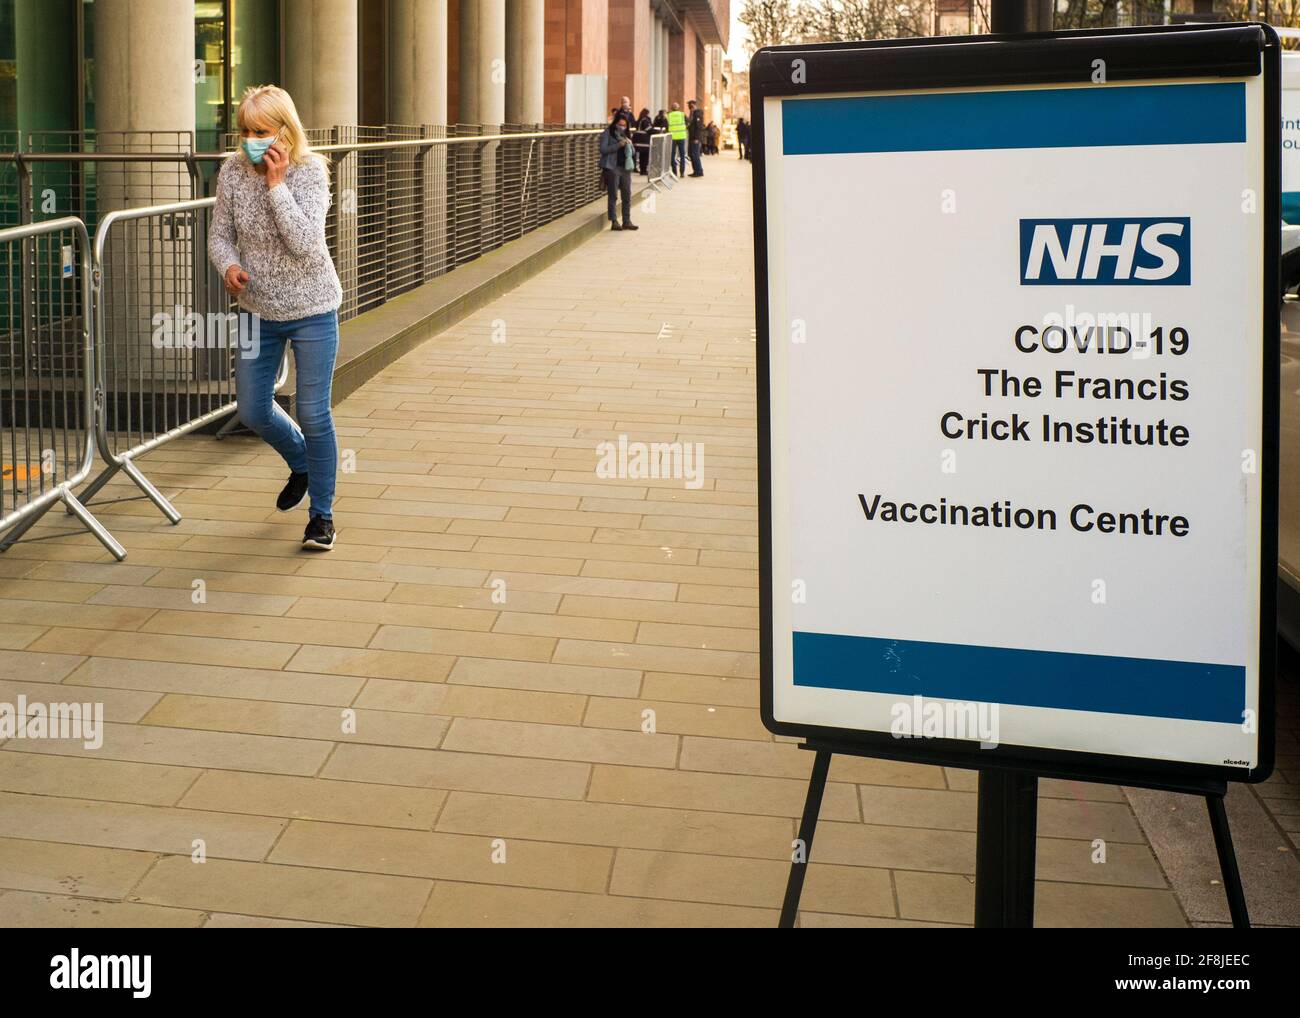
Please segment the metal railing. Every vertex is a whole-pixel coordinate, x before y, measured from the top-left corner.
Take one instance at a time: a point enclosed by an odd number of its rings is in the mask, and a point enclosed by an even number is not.
[[[10,548],[55,504],[61,501],[119,561],[126,551],[85,508],[72,492],[91,472],[94,453],[94,328],[89,236],[81,219],[67,217],[0,230],[0,389],[0,441],[4,466],[0,497],[0,551]]]
[[[339,321],[347,320],[604,195],[599,172],[599,136],[602,126],[564,127],[501,125],[489,131],[476,125],[339,127],[309,131],[312,148],[330,159],[334,201],[327,220],[327,236],[344,291]],[[11,162],[16,172],[17,213],[22,223],[38,219],[50,205],[73,210],[96,230],[107,209],[157,206],[206,197],[215,185],[215,168],[237,152],[201,153],[185,150],[188,135],[171,133],[145,136],[150,151],[129,151],[130,137],[95,136],[95,151],[68,151],[78,135],[68,133],[27,139],[38,151],[0,152],[0,176]]]
[[[80,456],[74,472],[65,462],[57,485],[14,507],[0,506],[0,551],[15,542],[53,502],[62,499],[119,559],[126,553],[70,493],[89,476],[96,447],[106,466],[81,494],[89,502],[117,472],[125,473],[173,524],[182,516],[135,465],[150,450],[237,412],[232,362],[242,346],[233,305],[207,259],[206,240],[214,199],[201,194],[215,186],[215,169],[235,154],[177,151],[168,139],[148,152],[47,150],[0,155],[0,176],[12,169],[17,182],[16,214],[31,223],[50,194],[74,195],[82,213],[97,220],[92,248],[80,219],[57,220],[59,230],[81,225],[80,257],[86,292],[77,302],[78,320],[85,331],[84,361],[73,371],[65,350],[55,388],[77,387],[85,402],[79,418]],[[599,170],[599,128],[527,129],[508,125],[492,133],[459,124],[449,128],[338,128],[312,134],[313,149],[331,159],[332,204],[326,220],[326,238],[343,286],[340,321],[355,317],[603,196]],[[22,307],[31,282],[25,275],[0,298],[0,318]],[[26,242],[57,227],[55,222],[17,227],[14,242]],[[10,402],[31,417],[32,390],[14,384]],[[150,200],[160,189],[189,199],[159,203]],[[287,376],[287,359],[280,364],[277,390]]]

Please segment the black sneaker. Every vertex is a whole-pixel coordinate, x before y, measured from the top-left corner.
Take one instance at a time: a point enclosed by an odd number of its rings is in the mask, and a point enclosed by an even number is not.
[[[630,222],[624,222],[622,226],[622,230],[630,230],[634,231],[639,229],[638,226]]]
[[[612,220],[611,225],[611,231],[619,231],[624,228],[620,226],[618,222]]]
[[[330,550],[334,546],[336,534],[332,518],[312,515],[305,531],[302,543],[303,547],[325,550]]]
[[[304,472],[293,472],[276,500],[276,507],[279,512],[288,512],[300,506],[306,497],[308,490],[308,474]]]

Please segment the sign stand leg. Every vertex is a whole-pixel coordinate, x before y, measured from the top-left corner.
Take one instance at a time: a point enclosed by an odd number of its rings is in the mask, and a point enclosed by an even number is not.
[[[976,858],[975,928],[1032,928],[1034,919],[1038,774],[1002,768],[979,770]],[[807,742],[800,747],[815,754],[780,916],[779,928],[794,928],[833,754],[866,755],[851,745]],[[1247,906],[1225,805],[1226,786],[1223,782],[1178,783],[1144,782],[1142,787],[1202,795],[1206,803],[1233,926],[1239,929],[1250,928]],[[1051,775],[1072,780],[1096,780],[1067,773]],[[943,759],[940,764],[963,766]]]
[[[1246,901],[1231,835],[1223,794],[1207,794],[1205,798],[1233,926],[1237,929],[1249,929],[1250,925]]]
[[[976,862],[975,928],[1029,928],[1033,927],[1038,776],[1021,772],[986,769],[979,772]]]
[[[832,754],[830,750],[820,749],[816,750],[798,835],[802,858],[797,853],[792,861],[779,924],[779,928],[788,929],[793,928],[798,909],[807,867],[811,860],[811,850],[824,792]]]

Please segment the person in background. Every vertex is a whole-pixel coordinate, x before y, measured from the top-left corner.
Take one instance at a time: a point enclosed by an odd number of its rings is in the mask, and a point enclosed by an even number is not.
[[[747,158],[747,151],[749,146],[750,132],[750,126],[743,116],[738,119],[736,128],[739,157],[741,160]]]
[[[639,173],[644,176],[648,174],[648,167],[650,152],[650,138],[653,133],[653,123],[648,108],[643,108],[635,124],[633,139],[637,152],[639,164]]]
[[[635,162],[634,147],[630,134],[627,116],[618,110],[606,131],[602,133],[600,143],[601,167],[607,189],[609,217],[612,231],[639,229],[631,221],[631,175]],[[620,194],[622,203],[622,223],[621,227],[617,215],[617,199]]]
[[[703,117],[703,112],[699,108],[696,100],[688,100],[689,115],[687,129],[692,172],[688,175],[695,178],[704,176],[701,153],[705,138],[705,127]]]
[[[715,122],[710,121],[707,126],[706,130],[707,146],[707,154],[712,155],[718,155],[719,129]]]
[[[638,121],[638,117],[634,113],[631,106],[631,102],[629,96],[622,96],[620,104],[617,111],[623,113],[627,118],[630,130],[634,129]]]
[[[670,167],[675,175],[680,178],[686,175],[686,147],[688,135],[687,121],[678,103],[673,103],[671,110],[667,116],[667,124],[672,140],[672,145]]]
[[[335,547],[336,533],[332,514],[338,453],[331,407],[332,380],[339,343],[338,311],[343,293],[327,244],[325,225],[331,198],[328,162],[310,148],[293,100],[285,90],[269,85],[246,89],[235,114],[242,140],[239,152],[225,161],[218,175],[208,246],[209,259],[238,305],[241,335],[256,324],[260,341],[255,355],[236,355],[234,367],[239,419],[282,455],[292,473],[276,500],[276,510],[287,513],[309,499],[309,518],[301,545],[325,551]],[[296,403],[297,424],[274,400],[274,383],[286,345],[292,345],[297,382]]]
[[[654,119],[652,125],[656,131],[667,132],[669,127],[667,113],[664,109],[660,109]]]

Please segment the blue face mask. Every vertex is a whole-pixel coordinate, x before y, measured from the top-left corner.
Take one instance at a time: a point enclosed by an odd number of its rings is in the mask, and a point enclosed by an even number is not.
[[[251,163],[256,165],[261,162],[266,152],[279,138],[279,133],[274,137],[266,139],[251,138],[243,139],[242,146],[244,152]]]

